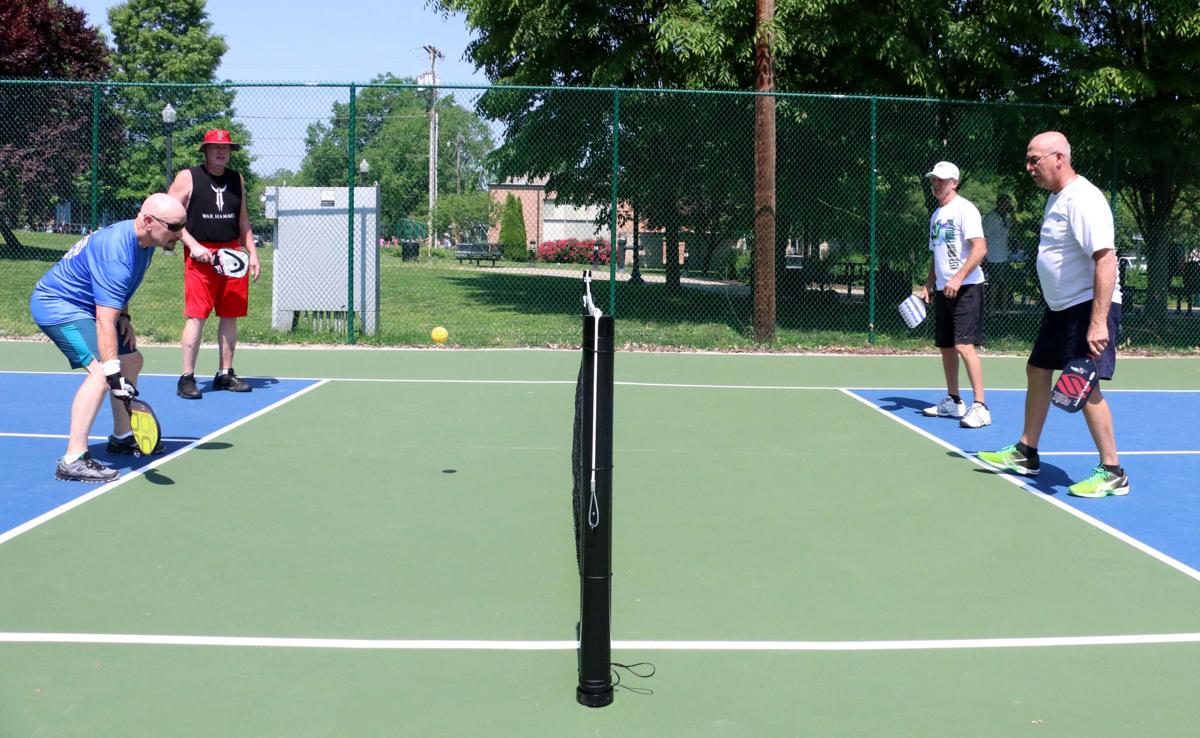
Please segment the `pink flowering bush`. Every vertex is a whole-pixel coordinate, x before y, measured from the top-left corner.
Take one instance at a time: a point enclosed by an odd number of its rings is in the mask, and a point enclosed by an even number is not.
[[[595,246],[599,248],[598,264],[608,265],[610,257],[610,245],[605,239],[581,240],[573,238],[542,242],[537,246],[537,258],[541,261],[559,263],[591,264]]]

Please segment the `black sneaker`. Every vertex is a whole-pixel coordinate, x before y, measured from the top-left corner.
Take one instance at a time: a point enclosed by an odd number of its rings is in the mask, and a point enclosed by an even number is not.
[[[109,435],[106,450],[109,455],[130,455],[141,456],[142,454],[136,440],[132,435],[120,440],[115,435]],[[163,446],[160,438],[160,440],[151,453],[151,455],[157,455],[163,453]]]
[[[102,483],[112,481],[118,477],[118,471],[102,464],[91,458],[90,454],[85,452],[83,456],[73,462],[67,463],[59,459],[54,477],[59,480],[95,483]]]
[[[225,373],[219,372],[214,376],[213,387],[214,390],[227,390],[235,392],[249,392],[252,390],[251,386],[236,375],[232,367]]]
[[[195,378],[193,374],[184,374],[179,378],[177,386],[177,395],[182,398],[187,399],[202,399],[202,395],[197,387]]]

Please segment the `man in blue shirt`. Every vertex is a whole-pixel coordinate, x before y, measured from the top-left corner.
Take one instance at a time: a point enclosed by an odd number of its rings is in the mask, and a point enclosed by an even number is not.
[[[186,220],[186,212],[179,200],[158,192],[145,200],[135,219],[119,222],[82,238],[35,285],[30,304],[33,319],[66,356],[72,368],[84,368],[88,373],[72,402],[69,440],[66,453],[57,463],[56,479],[102,483],[117,478],[117,471],[94,460],[88,452],[87,438],[106,392],[110,394],[115,429],[107,444],[108,453],[132,453],[136,446],[123,400],[136,393],[135,385],[144,360],[137,348],[136,338],[128,310],[130,300],[141,283],[150,264],[154,247],[169,247],[179,240]]]

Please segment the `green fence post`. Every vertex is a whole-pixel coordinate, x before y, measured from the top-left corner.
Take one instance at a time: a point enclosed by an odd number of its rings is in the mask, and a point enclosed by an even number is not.
[[[356,173],[355,161],[356,157],[356,84],[351,82],[349,89],[350,93],[347,136],[348,142],[348,228],[347,241],[348,245],[347,262],[348,273],[347,282],[347,344],[355,344],[354,319],[354,289],[353,285],[354,273],[354,201]]]
[[[94,232],[98,225],[98,172],[99,138],[100,90],[100,84],[94,82],[92,100],[92,127],[91,134],[92,140],[91,163],[91,203],[90,230]]]
[[[611,189],[610,245],[609,314],[615,317],[616,313],[616,285],[617,227],[619,152],[619,88],[613,90],[612,153]]]
[[[870,100],[870,178],[869,252],[868,301],[868,343],[873,345],[875,341],[875,309],[877,261],[876,235],[877,223],[877,191],[878,173],[877,150],[877,98],[873,97]]]

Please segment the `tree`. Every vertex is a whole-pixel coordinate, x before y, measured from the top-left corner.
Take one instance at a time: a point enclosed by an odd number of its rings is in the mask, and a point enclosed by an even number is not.
[[[26,225],[40,225],[53,214],[53,201],[72,196],[76,179],[83,176],[90,164],[90,126],[92,118],[92,89],[87,87],[46,84],[4,84],[0,86],[0,110],[6,111],[0,123],[0,235],[9,251],[21,246],[13,230]],[[0,6],[0,79],[97,80],[108,70],[108,55],[100,31],[87,25],[84,12],[64,3],[47,0],[9,0]]]
[[[1186,222],[1185,194],[1200,177],[1200,77],[1200,5],[1186,0],[1112,0],[1102,3],[1065,0],[1054,4],[1073,43],[1060,61],[1067,71],[1061,84],[1067,99],[1086,108],[1078,119],[1089,136],[1079,142],[1104,151],[1114,136],[1122,202],[1131,211],[1144,240],[1148,283],[1146,302],[1151,325],[1159,329],[1166,324],[1169,280],[1181,267],[1178,228]]]
[[[499,237],[502,252],[505,258],[514,261],[523,261],[527,258],[526,233],[522,203],[510,192],[507,196],[502,210]]]
[[[428,114],[429,94],[415,86],[414,80],[382,75],[358,90],[356,104],[356,159],[368,159],[372,179],[380,183],[383,223],[394,224],[411,217],[422,220],[428,215]],[[454,193],[460,189],[464,195],[481,191],[486,183],[485,155],[492,147],[491,134],[485,123],[476,115],[458,105],[449,94],[437,100],[440,119],[439,129],[443,145],[437,175],[439,192]],[[310,124],[306,136],[306,155],[298,175],[300,184],[310,186],[345,186],[348,174],[348,155],[349,107],[347,103],[334,103],[328,122]]]
[[[440,196],[434,216],[434,228],[436,233],[448,233],[456,243],[484,241],[489,227],[494,220],[495,204],[489,193],[482,190],[462,194],[451,194]]]
[[[114,89],[115,102],[124,119],[128,140],[119,166],[108,172],[112,195],[118,202],[139,201],[149,193],[165,189],[165,132],[160,113],[169,102],[179,114],[172,134],[178,153],[174,163],[177,170],[200,162],[196,147],[206,129],[219,128],[230,130],[234,140],[244,145],[250,143],[248,132],[234,121],[234,90],[209,86],[146,86],[121,86]],[[109,9],[109,23],[114,36],[113,81],[137,83],[212,83],[227,47],[223,37],[213,33],[203,0],[128,0]],[[231,158],[231,166],[244,174],[248,189],[254,176],[249,167],[251,156],[245,147]]]
[[[1043,24],[1051,15],[1047,9],[1014,8],[1002,0],[948,3],[943,0],[908,0],[880,5],[810,0],[778,0],[771,25],[777,90],[940,95],[1004,98],[1033,74],[1047,74],[1039,49],[1046,48]],[[754,4],[676,0],[586,0],[507,2],[503,0],[441,0],[435,4],[444,11],[463,12],[478,36],[467,52],[494,82],[527,85],[753,89]],[[751,168],[752,121],[733,101],[712,97],[692,103],[684,115],[673,112],[690,105],[661,95],[625,93],[620,106],[620,197],[666,232],[669,243],[681,232],[735,237],[729,226],[746,227]],[[478,108],[506,125],[505,140],[494,156],[498,172],[509,177],[544,177],[561,198],[582,205],[610,205],[611,101],[557,90],[551,93],[536,89],[489,91]],[[838,171],[824,170],[825,181],[846,179],[867,165],[864,145],[852,157],[834,161]],[[778,172],[780,183],[803,176],[782,163]],[[780,254],[792,232],[779,228],[775,250]],[[668,259],[667,285],[678,286],[678,271]],[[647,181],[626,174],[633,172],[661,174]],[[793,212],[788,223],[799,229],[806,223]],[[512,38],[522,39],[521,54],[511,53]],[[842,121],[834,137],[849,136]]]

